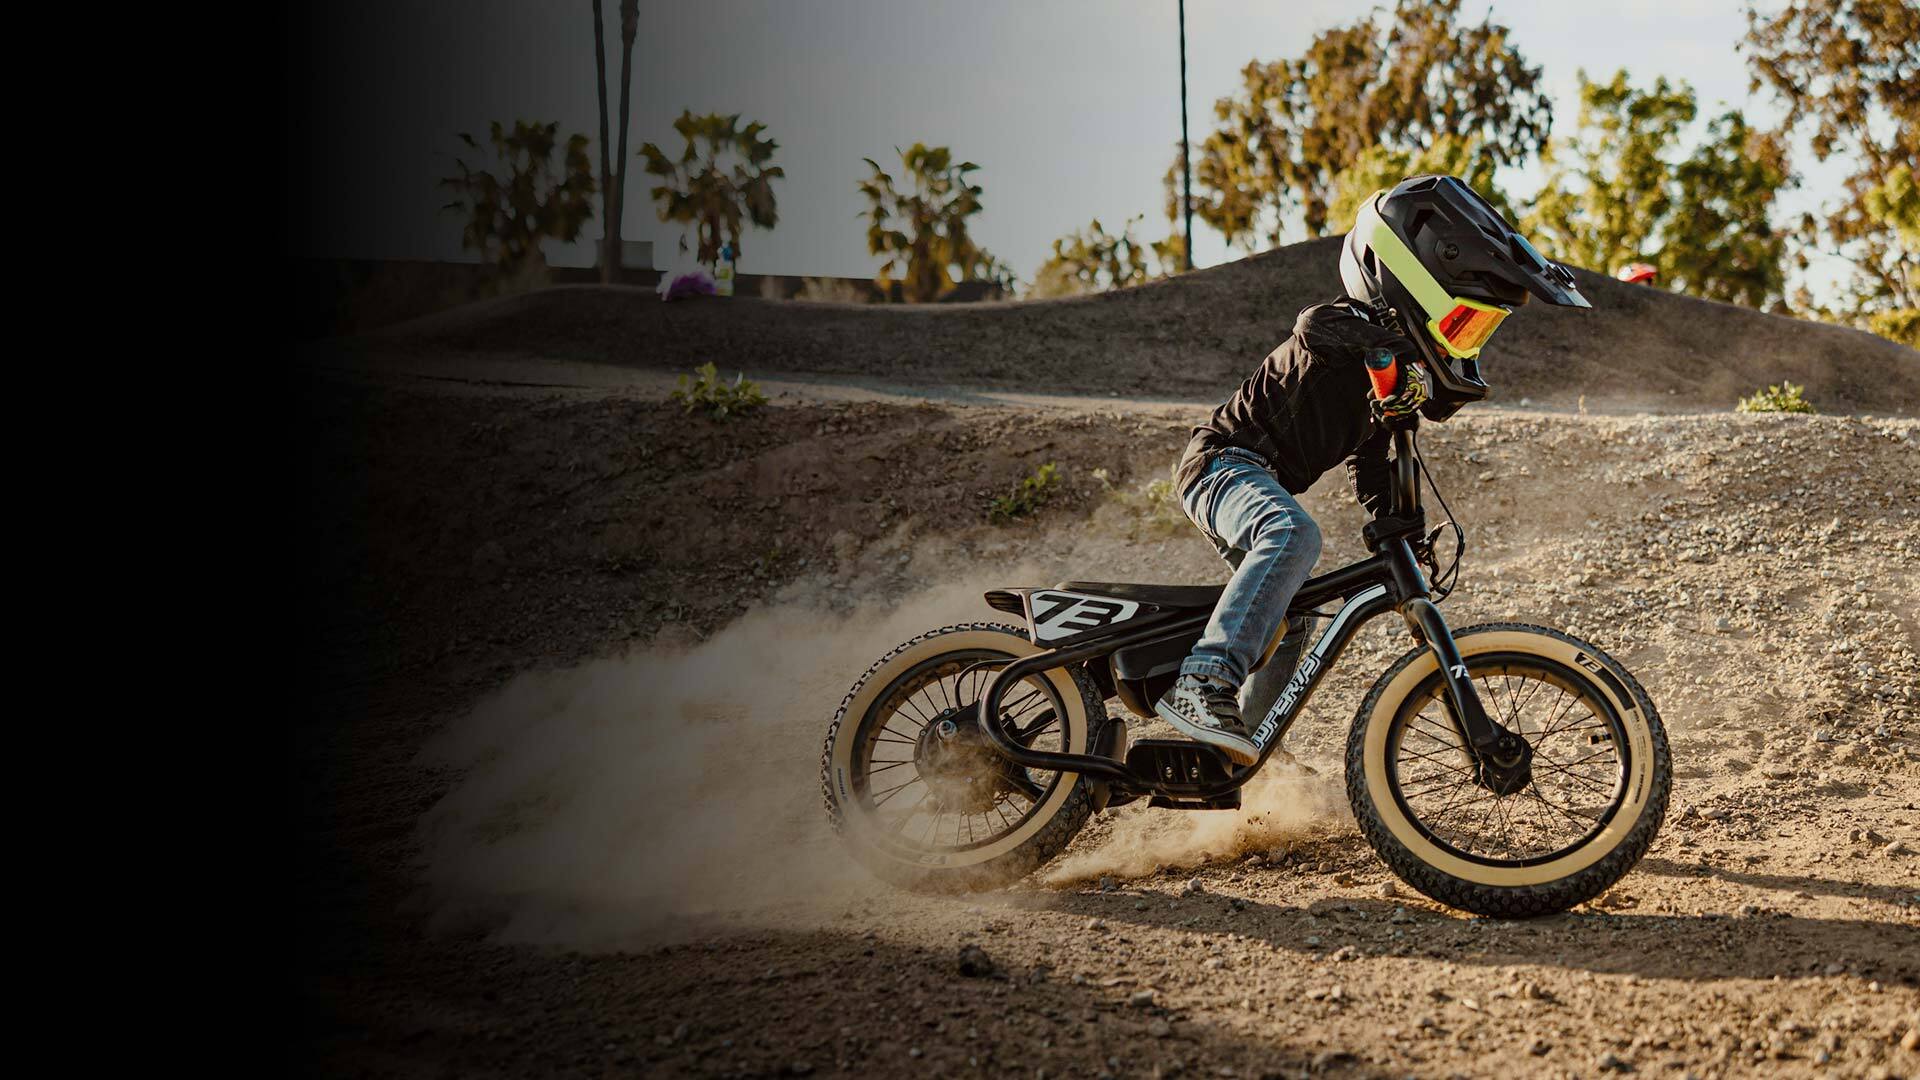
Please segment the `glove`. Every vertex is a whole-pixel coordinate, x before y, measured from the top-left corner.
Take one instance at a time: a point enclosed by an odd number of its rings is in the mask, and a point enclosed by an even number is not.
[[[1372,404],[1377,416],[1384,419],[1402,419],[1415,413],[1421,405],[1427,401],[1430,395],[1428,376],[1423,365],[1416,361],[1401,361],[1399,365],[1399,378],[1395,393],[1386,399],[1375,398]]]

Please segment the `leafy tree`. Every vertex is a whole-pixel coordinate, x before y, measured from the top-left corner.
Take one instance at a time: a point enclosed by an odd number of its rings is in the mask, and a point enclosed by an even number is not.
[[[873,174],[858,185],[867,202],[869,253],[886,259],[875,280],[884,295],[897,283],[908,302],[928,302],[951,290],[960,281],[991,281],[1010,286],[1012,272],[970,238],[968,219],[982,210],[982,188],[968,177],[980,167],[972,162],[955,163],[950,148],[917,144],[900,151],[903,187],[873,159],[864,159]]]
[[[1869,314],[1866,327],[1874,333],[1911,348],[1920,349],[1920,309],[1910,308],[1891,308]]]
[[[1053,241],[1053,253],[1039,268],[1029,295],[1036,298],[1082,295],[1141,284],[1163,276],[1177,263],[1168,263],[1161,252],[1169,250],[1165,244],[1145,246],[1134,235],[1134,225],[1141,220],[1141,215],[1128,220],[1118,236],[1107,233],[1097,218],[1085,229],[1073,231]]]
[[[1529,237],[1552,257],[1604,273],[1618,263],[1653,257],[1651,251],[1674,202],[1671,157],[1680,133],[1697,115],[1693,91],[1683,83],[1676,86],[1661,77],[1647,90],[1634,90],[1624,69],[1606,83],[1590,82],[1583,71],[1579,74],[1581,107],[1577,132],[1552,141],[1541,156],[1546,180],[1523,226]]]
[[[1908,255],[1920,249],[1920,187],[1912,166],[1902,165],[1895,168],[1884,183],[1868,192],[1865,204],[1866,213],[1874,220],[1892,229],[1898,241]],[[1867,314],[1866,325],[1872,332],[1920,350],[1920,306],[1898,306],[1897,299],[1893,304]],[[1916,287],[1913,267],[1910,261],[1905,280],[1910,292]]]
[[[1603,84],[1581,77],[1581,115],[1575,133],[1555,139],[1542,156],[1546,180],[1523,224],[1530,237],[1553,257],[1604,272],[1626,262],[1648,261],[1660,270],[1662,283],[1696,296],[1758,307],[1777,301],[1784,287],[1785,238],[1769,221],[1777,195],[1789,182],[1783,145],[1770,134],[1752,129],[1737,110],[1716,117],[1689,155],[1679,159],[1681,134],[1697,115],[1692,88],[1659,78],[1647,89],[1635,89],[1623,70]]]
[[[1835,202],[1803,220],[1798,231],[1802,242],[1847,256],[1856,270],[1850,286],[1852,304],[1870,320],[1874,311],[1920,308],[1920,244],[1899,229],[1898,216],[1878,193],[1896,170],[1920,160],[1920,8],[1911,0],[1792,0],[1768,14],[1749,4],[1746,45],[1753,88],[1769,87],[1787,108],[1781,131],[1808,134],[1815,158],[1822,162],[1837,154],[1851,158],[1856,166]]]
[[[1447,137],[1468,140],[1488,176],[1494,166],[1515,164],[1538,152],[1551,126],[1551,105],[1535,68],[1508,42],[1508,29],[1486,18],[1477,24],[1460,24],[1461,0],[1397,0],[1391,20],[1381,27],[1370,17],[1320,33],[1300,58],[1248,64],[1239,93],[1215,102],[1216,129],[1195,147],[1195,214],[1248,251],[1280,242],[1287,222],[1296,211],[1309,237],[1343,225],[1329,213],[1337,178],[1376,146],[1410,155]]]
[[[678,160],[670,159],[653,143],[644,143],[639,154],[646,159],[646,171],[663,179],[651,192],[661,221],[694,226],[697,238],[697,260],[703,264],[717,261],[723,243],[730,243],[737,257],[742,252],[741,231],[743,218],[756,227],[771,229],[778,223],[777,205],[771,182],[784,176],[783,168],[770,164],[779,143],[762,136],[766,125],[752,122],[741,128],[739,114],[695,116],[686,110],[673,126],[686,145]],[[679,246],[686,251],[687,243],[683,235]]]
[[[1903,164],[1893,169],[1884,183],[1868,192],[1865,204],[1867,212],[1876,220],[1892,227],[1899,239],[1911,248],[1920,249],[1920,177],[1916,177],[1913,166]]]
[[[1188,266],[1187,255],[1187,239],[1178,227],[1176,221],[1170,220],[1169,227],[1169,236],[1152,244],[1151,248],[1158,259],[1163,272],[1162,276],[1169,277],[1181,272]]]
[[[1779,191],[1791,184],[1784,143],[1771,133],[1752,129],[1738,110],[1714,118],[1695,152],[1675,168],[1672,210],[1664,224],[1658,264],[1670,286],[1692,295],[1759,308],[1778,302],[1784,291],[1787,234],[1771,225],[1770,214]]]
[[[592,0],[596,57],[596,85],[598,104],[600,143],[600,184],[605,212],[600,263],[601,283],[611,283],[623,260],[621,246],[627,161],[627,134],[629,126],[632,47],[637,33],[638,0],[620,0],[622,51],[620,82],[619,125],[620,135],[618,153],[613,159],[619,162],[618,174],[613,172],[609,156],[608,117],[602,0]]]
[[[593,214],[592,195],[596,192],[586,135],[568,135],[557,166],[553,157],[560,146],[557,123],[540,124],[517,120],[509,133],[497,120],[491,124],[489,142],[500,165],[498,172],[472,167],[463,159],[455,159],[460,174],[438,182],[456,195],[444,208],[464,214],[463,247],[478,251],[504,272],[518,272],[545,266],[541,240],[550,237],[566,242],[574,241]],[[462,132],[457,137],[472,151],[482,149],[472,135]]]
[[[1462,179],[1511,220],[1513,213],[1506,197],[1495,184],[1493,161],[1479,152],[1470,139],[1452,136],[1442,136],[1429,146],[1415,151],[1394,150],[1383,147],[1369,148],[1336,176],[1328,212],[1332,222],[1350,222],[1363,203],[1377,191],[1391,187],[1409,176],[1428,174],[1454,175]]]

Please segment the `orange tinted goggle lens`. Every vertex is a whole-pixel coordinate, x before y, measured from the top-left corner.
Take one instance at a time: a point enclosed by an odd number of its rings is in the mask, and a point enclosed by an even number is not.
[[[1455,348],[1464,351],[1472,351],[1482,346],[1509,313],[1503,309],[1485,310],[1461,304],[1456,306],[1439,321],[1438,328],[1443,337]]]

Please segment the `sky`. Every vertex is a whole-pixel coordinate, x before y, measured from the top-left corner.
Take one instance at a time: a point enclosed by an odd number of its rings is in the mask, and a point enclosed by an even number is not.
[[[740,270],[751,273],[872,276],[879,261],[867,253],[857,185],[869,156],[880,160],[919,140],[978,163],[985,209],[972,226],[976,240],[1029,279],[1058,236],[1097,218],[1111,230],[1138,213],[1145,241],[1166,235],[1162,178],[1178,147],[1180,123],[1177,0],[711,0],[676,4],[641,2],[628,152],[651,140],[678,155],[671,124],[684,107],[760,120],[780,144],[779,227],[745,235]],[[489,120],[558,120],[564,130],[598,135],[590,1],[471,0],[465,3],[351,1],[289,14],[287,167],[295,178],[287,241],[294,255],[462,259],[459,222],[434,182],[453,171],[457,131],[483,133]],[[1746,22],[1735,0],[1615,0],[1606,6],[1497,0],[1466,12],[1475,20],[1488,9],[1526,59],[1542,68],[1562,130],[1577,118],[1577,72],[1604,78],[1624,65],[1641,84],[1663,73],[1695,87],[1703,119],[1733,106],[1762,121],[1778,114],[1764,94],[1749,101],[1746,62],[1736,48]],[[1298,55],[1317,31],[1358,18],[1372,5],[1318,0],[1261,3],[1188,0],[1189,119],[1196,143],[1208,128],[1213,100],[1232,92],[1247,61]],[[669,265],[681,231],[656,220],[637,156],[627,178],[626,240],[654,240],[657,267]],[[1842,163],[1811,167],[1804,184],[1781,198],[1782,218],[1816,206],[1846,172]],[[1195,263],[1204,267],[1238,256],[1198,222]],[[618,79],[618,0],[606,0],[609,82]],[[556,265],[591,265],[592,239],[549,251]],[[1540,183],[1537,172],[1507,171],[1498,180],[1512,194],[1527,195]]]

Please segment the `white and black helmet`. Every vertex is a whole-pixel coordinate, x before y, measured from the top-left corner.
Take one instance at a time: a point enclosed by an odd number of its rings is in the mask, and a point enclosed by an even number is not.
[[[1483,399],[1489,391],[1478,366],[1479,350],[1504,318],[1532,296],[1560,306],[1590,307],[1567,268],[1544,259],[1489,203],[1456,177],[1424,174],[1403,181],[1390,190],[1377,191],[1361,208],[1344,244],[1340,267],[1344,288],[1350,297],[1389,313],[1416,344],[1433,377],[1433,396],[1421,409],[1429,419],[1444,420],[1468,402]]]

